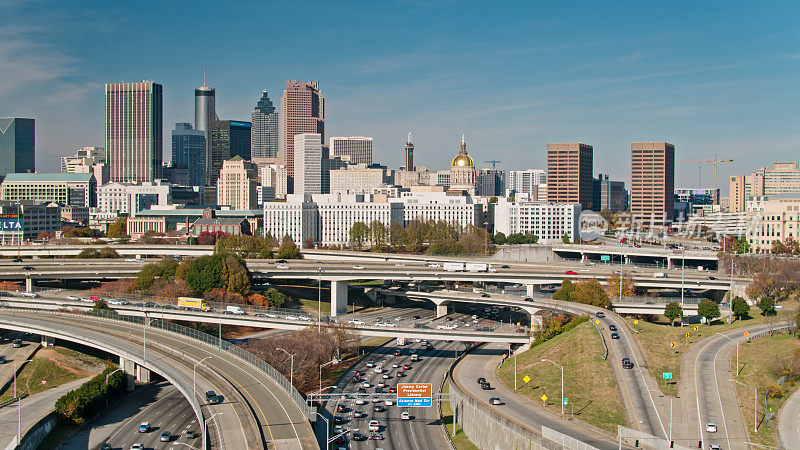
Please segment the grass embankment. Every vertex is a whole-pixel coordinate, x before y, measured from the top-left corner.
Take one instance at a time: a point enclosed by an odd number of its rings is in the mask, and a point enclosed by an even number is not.
[[[758,412],[757,417],[758,431],[753,433],[753,391],[738,384],[734,383],[743,420],[752,442],[774,448],[778,448],[778,441],[776,436],[777,420],[769,421],[769,426],[765,426],[764,403],[764,395],[768,386],[777,384],[777,379],[781,377],[778,361],[784,358],[790,358],[800,350],[800,340],[782,331],[772,336],[765,336],[754,340],[749,343],[740,345],[739,354],[740,373],[737,380],[758,389]],[[783,394],[780,398],[768,398],[768,412],[776,414],[791,394],[800,386],[800,382],[785,381],[781,386]],[[736,366],[736,356],[735,351],[732,356],[731,368]]]
[[[569,416],[574,412],[574,417],[609,431],[616,431],[618,425],[626,425],[626,418],[609,360],[603,360],[604,350],[600,336],[591,322],[586,322],[572,329],[544,342],[517,356],[517,393],[535,402],[542,403],[541,397],[544,393],[547,397],[546,407],[556,413],[561,413],[561,371],[551,363],[541,361],[541,359],[551,359],[564,367],[564,396],[569,400],[564,412]],[[513,357],[506,360],[498,371],[499,379],[510,389],[514,389],[514,363]],[[526,384],[523,380],[526,375],[532,380]]]
[[[104,362],[97,358],[69,349],[61,347],[41,348],[34,355],[31,362],[26,364],[19,372],[17,378],[17,393],[27,391],[31,395],[53,388],[72,381],[99,373],[104,367]],[[9,384],[8,388],[0,394],[0,402],[13,397],[13,384]]]
[[[639,333],[630,333],[638,342],[644,352],[649,372],[659,383],[659,387],[664,394],[671,396],[676,396],[678,383],[680,379],[681,359],[684,353],[693,345],[701,340],[719,333],[739,328],[762,324],[770,320],[776,323],[784,322],[796,313],[788,309],[780,310],[778,315],[770,318],[761,315],[759,309],[753,308],[750,312],[750,319],[736,320],[730,323],[718,319],[709,324],[701,324],[671,327],[667,319],[660,315],[655,322],[646,322],[640,319],[636,325],[633,319],[626,319],[629,325]],[[665,384],[662,375],[665,371],[672,373],[672,380]],[[672,342],[676,343],[674,348],[670,347]]]
[[[441,410],[443,423],[452,442],[457,450],[476,450],[479,448],[473,444],[466,435],[461,427],[456,423],[453,429],[453,413],[449,402],[441,401]],[[443,385],[442,393],[445,394],[449,392],[449,380]]]

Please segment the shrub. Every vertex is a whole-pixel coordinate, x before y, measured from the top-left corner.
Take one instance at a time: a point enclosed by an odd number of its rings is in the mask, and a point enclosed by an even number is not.
[[[77,258],[88,259],[93,259],[100,258],[101,256],[99,251],[93,248],[87,248],[83,250],[77,255]]]
[[[87,419],[103,408],[106,399],[117,396],[123,393],[125,389],[126,375],[120,371],[114,372],[116,367],[108,367],[104,371],[74,390],[70,391],[58,399],[55,404],[55,411],[62,422],[73,425],[83,425]],[[108,375],[108,383],[105,382]]]

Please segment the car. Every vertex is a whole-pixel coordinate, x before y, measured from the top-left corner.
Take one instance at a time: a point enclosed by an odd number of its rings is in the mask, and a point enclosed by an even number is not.
[[[4,355],[0,355],[0,364],[4,364],[6,363],[6,359]]]
[[[356,266],[352,266],[353,269],[358,270],[363,270],[366,268],[363,266],[358,265]]]
[[[622,367],[626,369],[632,369],[634,365],[630,359],[631,358],[625,357],[621,360]]]
[[[368,430],[372,432],[372,431],[376,432],[380,431],[380,425],[378,421],[376,420],[370,420],[368,424]]]
[[[421,318],[421,316],[419,315],[415,315],[411,318],[414,320],[420,320]]]
[[[354,375],[357,376],[364,376],[365,374],[364,372],[360,371],[356,371]]]
[[[284,319],[289,320],[298,320],[300,319],[296,316],[292,315],[288,315],[284,317],[286,318]]]
[[[341,424],[335,424],[334,427],[334,432],[337,433],[341,433],[343,430],[343,425]]]
[[[481,384],[481,389],[484,390],[491,390],[492,388],[490,383],[488,382],[486,382]]]
[[[707,279],[710,280],[717,280],[717,277],[713,276],[708,276]]]
[[[404,377],[405,375],[405,374],[402,370],[398,370],[395,375],[397,377]]]
[[[397,263],[393,266],[398,267],[403,267],[406,265],[403,263]]]
[[[615,332],[611,333],[611,339],[619,339],[619,334]]]
[[[377,374],[381,374],[383,371],[382,365],[381,367],[380,365],[373,368],[373,372]]]
[[[160,441],[163,442],[170,442],[172,438],[172,437],[171,433],[168,431],[163,431],[160,436]]]
[[[367,440],[366,436],[360,433],[356,432],[351,436],[351,439],[354,441],[365,441]]]
[[[382,388],[386,386],[386,384],[382,381],[377,384],[377,388]]]
[[[492,397],[494,398],[490,398],[490,404],[495,405],[502,405],[502,403],[501,399],[497,397]]]
[[[375,363],[373,361],[369,361],[366,363],[366,367],[370,368],[374,367]]]
[[[280,259],[275,262],[281,264],[283,264],[287,263],[287,261],[283,259]]]
[[[343,404],[338,404],[336,408],[336,411],[342,413],[346,412],[346,406]]]
[[[65,298],[70,301],[79,301],[79,297],[72,295],[68,296]]]
[[[595,313],[595,316],[598,318],[604,318],[605,316],[605,314],[601,311],[599,311]]]
[[[29,266],[25,266],[24,265],[23,270],[28,271],[36,270],[33,268],[35,267]]]
[[[212,390],[210,390],[205,393],[206,402],[211,404],[215,404],[220,402],[219,396]]]
[[[479,384],[483,384],[487,382],[487,380],[483,377],[481,377],[477,379],[477,383]]]
[[[399,350],[395,350],[393,353],[393,356],[401,356],[401,352]]]
[[[15,339],[14,341],[13,339],[12,346],[14,348],[21,348],[22,344],[22,343],[21,339]]]
[[[38,294],[34,292],[23,292],[22,291],[21,296],[30,298],[34,298],[38,297]]]
[[[587,269],[583,268],[585,269],[580,269],[580,272],[589,272],[590,270],[591,269]]]
[[[577,272],[573,271],[569,270],[571,271],[565,271],[564,273],[568,275],[577,275]]]
[[[146,433],[150,431],[150,424],[148,421],[144,421],[139,425],[138,430],[139,433]]]
[[[144,447],[139,443],[135,443],[131,445],[130,450],[143,450]]]
[[[362,383],[362,387],[365,388],[369,388],[370,386],[370,385],[369,381],[365,381]]]
[[[383,405],[379,404],[378,404],[373,407],[374,412],[385,412],[386,410],[386,409]]]
[[[365,322],[361,320],[356,319],[352,319],[347,322],[354,325],[365,325]]]
[[[361,378],[359,376],[353,375],[351,378],[351,382],[356,383],[357,383],[361,382]]]
[[[11,261],[16,262],[23,262],[23,259],[19,258],[15,258]]]
[[[111,444],[107,443],[103,443],[101,447],[100,446],[100,450],[112,450],[112,448]]]
[[[377,432],[374,432],[370,434],[368,438],[370,440],[382,440],[384,439],[383,435]],[[375,450],[381,450],[383,449],[378,448]]]
[[[366,401],[362,398],[358,398],[355,400],[355,404],[358,405],[365,405],[366,403]]]
[[[716,424],[711,422],[707,422],[706,425],[706,432],[713,433],[717,432],[717,428]]]
[[[134,258],[128,258],[123,261],[125,262],[137,262],[138,260]]]
[[[401,420],[410,420],[411,418],[410,413],[406,411],[403,411],[401,414]]]
[[[524,298],[524,301],[528,302],[532,302],[534,301],[533,298],[529,297],[525,297],[527,298]]]
[[[379,397],[375,396],[374,396],[371,398],[371,402],[374,403],[378,403],[382,400]]]
[[[276,268],[280,270],[286,270],[290,268],[288,265],[277,265]]]
[[[191,440],[195,438],[195,434],[194,431],[190,430],[185,430],[182,435],[183,438],[189,440]]]
[[[388,399],[384,401],[384,405],[389,406],[393,406],[394,402],[392,401],[394,400]]]
[[[344,423],[344,420],[342,416],[338,415],[337,415],[335,416],[334,417],[334,424],[336,425],[340,425]]]
[[[608,329],[611,331],[617,331],[617,327],[613,324],[609,324]]]
[[[312,321],[312,318],[308,316],[304,315],[302,315],[298,317],[299,320],[306,321]]]
[[[403,370],[410,370],[411,368],[411,366],[407,364],[406,364],[402,366]]]
[[[356,418],[362,418],[366,416],[366,414],[360,410],[354,410],[353,413],[353,417]]]
[[[500,266],[500,268],[505,269],[511,268],[509,267],[511,266],[504,264]]]
[[[709,446],[709,450],[720,450],[721,447],[717,444],[710,444]]]
[[[399,364],[397,363],[393,363],[392,366],[394,368],[398,368],[399,366]]]
[[[388,393],[395,393],[397,392],[395,387],[390,386],[389,388],[388,386]]]
[[[480,296],[483,298],[489,298],[491,297],[490,294],[486,293],[484,293]]]
[[[382,377],[385,381],[385,379],[389,379],[390,377],[390,375],[386,373],[384,373],[383,375],[382,373]]]

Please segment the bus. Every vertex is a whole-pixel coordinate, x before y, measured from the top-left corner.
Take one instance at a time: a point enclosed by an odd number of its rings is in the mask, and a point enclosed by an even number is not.
[[[178,306],[184,308],[197,309],[207,311],[211,309],[204,301],[204,299],[197,298],[183,297],[178,297]]]

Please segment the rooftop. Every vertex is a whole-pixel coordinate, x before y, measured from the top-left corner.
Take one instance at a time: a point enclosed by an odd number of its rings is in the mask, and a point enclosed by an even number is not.
[[[3,182],[88,182],[94,175],[90,173],[8,173]]]

